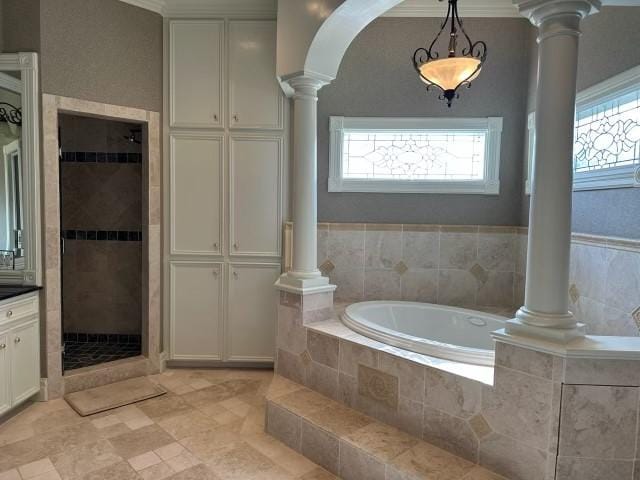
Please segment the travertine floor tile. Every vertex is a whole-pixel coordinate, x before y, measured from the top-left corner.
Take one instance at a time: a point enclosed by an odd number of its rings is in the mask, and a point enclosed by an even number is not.
[[[347,442],[371,455],[375,456],[386,461],[390,460],[413,447],[418,443],[417,439],[393,427],[382,424],[376,422],[364,427],[345,437]]]
[[[115,451],[112,445],[106,440],[101,440],[94,443],[82,445],[71,450],[67,450],[52,457],[52,461],[56,469],[64,480],[69,480],[78,478],[93,472],[120,462],[122,459]]]
[[[264,432],[266,397],[284,399],[288,409],[314,421],[335,437],[342,437],[358,448],[396,458],[399,472],[405,460],[415,467],[420,461],[412,462],[417,447],[396,429],[375,423],[369,417],[351,412],[339,404],[301,386],[267,371],[209,370],[170,370],[150,378],[172,392],[164,396],[84,418],[79,417],[63,400],[35,404],[0,427],[0,473],[0,480],[321,480],[333,480],[337,478]],[[454,480],[503,480],[478,467],[464,470]],[[446,480],[447,476],[435,476],[436,480]],[[445,462],[450,471],[459,472]]]
[[[172,458],[182,453],[186,450],[183,446],[176,442],[159,448],[154,451],[161,459],[166,461],[167,459]]]
[[[326,397],[308,389],[302,389],[281,397],[279,400],[279,404],[299,416],[306,417],[315,412],[330,407],[338,407],[341,405],[332,401]]]
[[[428,480],[432,479],[445,480],[458,480],[472,471],[475,465],[429,444],[422,442],[392,460],[387,470],[387,477],[391,480],[400,480],[408,478],[423,479]]]
[[[337,477],[323,469],[318,467],[314,470],[300,477],[300,480],[337,480]]]
[[[164,462],[169,466],[176,472],[180,472],[187,469],[197,465],[202,462],[195,457],[194,455],[187,451],[185,451],[180,454],[176,456],[169,458]]]
[[[41,474],[55,470],[55,469],[49,458],[45,458],[19,467],[18,470],[22,478],[25,480],[29,479]]]
[[[375,421],[373,419],[344,406],[332,406],[327,408],[310,413],[307,418],[316,425],[339,437],[351,434]]]
[[[162,480],[169,477],[175,473],[173,469],[165,463],[163,461],[162,463],[152,466],[137,473],[144,480]]]
[[[51,471],[46,472],[31,478],[31,479],[28,480],[62,480],[62,479],[59,473],[55,470],[51,470]]]
[[[190,436],[203,431],[213,430],[219,427],[220,423],[197,410],[192,410],[180,415],[170,417],[158,422],[157,424],[177,440]]]
[[[461,480],[506,480],[505,478],[500,476],[481,467],[476,466],[467,474]]]
[[[123,458],[128,459],[149,451],[154,450],[172,443],[176,440],[158,426],[154,424],[150,426],[145,427],[111,438],[109,441],[113,446],[118,454]]]
[[[175,474],[167,478],[171,480],[222,480],[212,472],[210,468],[203,464],[201,464],[196,466]]]
[[[139,477],[130,465],[126,462],[119,462],[92,472],[82,477],[82,480],[139,480]]]
[[[161,458],[153,452],[147,452],[129,459],[128,461],[134,470],[140,471],[154,465],[158,464],[162,462]]]
[[[7,471],[0,473],[0,480],[21,480],[20,474],[19,474],[17,469],[12,469]]]

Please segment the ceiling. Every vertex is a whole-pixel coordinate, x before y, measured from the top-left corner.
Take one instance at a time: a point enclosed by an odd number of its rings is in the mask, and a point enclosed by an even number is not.
[[[159,13],[167,17],[177,17],[217,15],[224,15],[228,13],[241,16],[274,17],[277,10],[277,0],[121,0],[127,3]],[[459,7],[461,15],[467,17],[517,17],[518,13],[511,0],[467,0],[460,2]],[[402,17],[442,17],[445,12],[446,5],[437,0],[405,0],[403,3],[389,11],[385,16]]]
[[[127,3],[159,13],[166,17],[220,16],[231,15],[238,17],[271,18],[275,17],[277,9],[277,0],[120,0]],[[519,17],[518,11],[511,0],[460,0],[459,8],[462,17]],[[388,12],[384,16],[397,17],[442,17],[445,12],[446,5],[438,0],[406,0],[402,3]],[[631,6],[640,6],[640,0],[602,0],[602,5]]]

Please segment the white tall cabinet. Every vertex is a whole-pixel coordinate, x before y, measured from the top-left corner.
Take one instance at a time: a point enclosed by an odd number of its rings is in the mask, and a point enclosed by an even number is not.
[[[166,54],[168,67],[167,116],[168,137],[165,143],[165,185],[168,190],[165,212],[165,283],[169,331],[168,335],[170,359],[173,363],[217,362],[242,364],[272,362],[275,354],[276,292],[273,286],[281,271],[281,237],[286,178],[285,100],[275,75],[276,47],[276,21],[220,19],[169,20]]]

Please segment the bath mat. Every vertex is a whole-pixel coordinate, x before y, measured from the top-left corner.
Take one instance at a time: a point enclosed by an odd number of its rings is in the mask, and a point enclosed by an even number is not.
[[[162,387],[152,382],[147,377],[138,377],[115,383],[69,394],[64,397],[68,404],[82,417],[113,409],[138,402],[165,394],[167,391]]]

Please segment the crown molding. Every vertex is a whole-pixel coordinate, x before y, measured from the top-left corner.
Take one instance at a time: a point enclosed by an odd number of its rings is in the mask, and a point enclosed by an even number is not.
[[[157,13],[163,16],[165,5],[165,0],[121,0],[122,2]]]
[[[231,16],[235,18],[267,18],[274,19],[277,15],[277,5],[276,0],[120,0],[126,3],[158,13],[165,17],[172,18],[192,18],[225,17]]]
[[[513,4],[511,0],[472,0],[465,2],[460,2],[459,7],[460,15],[465,18],[476,17],[521,17],[517,9]],[[442,18],[446,13],[446,4],[437,0],[405,0],[404,2],[385,13],[384,17],[431,17]]]

